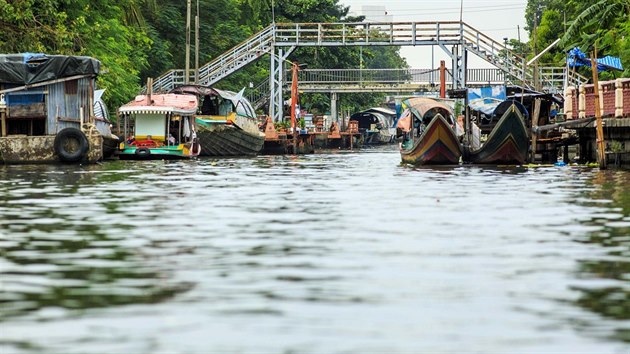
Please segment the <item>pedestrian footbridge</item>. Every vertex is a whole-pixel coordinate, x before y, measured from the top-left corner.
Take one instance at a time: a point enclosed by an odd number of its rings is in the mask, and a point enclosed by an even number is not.
[[[282,112],[283,93],[287,79],[285,65],[291,53],[299,47],[370,46],[438,46],[448,54],[452,62],[448,78],[449,87],[462,88],[468,85],[485,82],[502,82],[550,91],[560,91],[568,85],[576,86],[586,81],[582,76],[572,74],[563,68],[536,68],[527,66],[524,58],[499,42],[463,22],[455,21],[436,21],[432,22],[392,22],[328,23],[274,23],[249,38],[201,67],[198,71],[170,70],[154,80],[153,92],[166,91],[189,81],[206,86],[213,85],[238,70],[266,55],[271,57],[270,77],[267,83],[260,84],[257,88],[267,87],[270,115],[276,120],[280,120]],[[381,69],[377,70],[355,69],[346,71],[325,69],[313,71],[303,70],[300,74],[300,91],[357,92],[392,90],[396,92],[439,82],[439,77],[435,77],[435,70],[409,69]],[[467,64],[469,54],[478,56],[495,67],[495,71],[475,71],[487,69],[468,69]]]

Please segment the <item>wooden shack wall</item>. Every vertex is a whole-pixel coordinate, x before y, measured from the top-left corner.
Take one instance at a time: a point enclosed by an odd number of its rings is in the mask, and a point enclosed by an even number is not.
[[[79,128],[80,118],[80,108],[83,107],[84,117],[84,121],[93,115],[93,96],[94,78],[82,78],[80,79],[57,83],[46,86],[48,91],[47,100],[47,113],[48,118],[47,125],[47,134],[54,134],[63,129],[69,127]]]

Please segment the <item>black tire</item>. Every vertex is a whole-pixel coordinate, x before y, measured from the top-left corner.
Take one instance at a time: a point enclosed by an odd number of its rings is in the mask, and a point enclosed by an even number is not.
[[[89,143],[84,133],[80,130],[76,128],[65,128],[58,132],[54,141],[54,151],[62,162],[68,162],[70,163],[79,162],[85,158],[89,150]]]
[[[139,157],[146,157],[150,156],[151,152],[148,148],[138,148],[135,150],[135,154]]]

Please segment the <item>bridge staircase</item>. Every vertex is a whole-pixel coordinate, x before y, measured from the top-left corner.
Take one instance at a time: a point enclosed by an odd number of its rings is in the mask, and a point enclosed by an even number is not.
[[[334,46],[402,46],[437,45],[449,54],[453,62],[453,87],[465,87],[467,82],[466,59],[466,52],[473,53],[505,72],[507,82],[514,84],[520,84],[530,88],[536,87],[535,81],[537,76],[541,87],[548,91],[559,91],[566,85],[577,85],[587,79],[576,75],[570,76],[565,68],[541,67],[535,75],[533,67],[525,65],[525,58],[462,21],[437,21],[433,22],[351,23],[330,23],[272,24],[203,66],[199,70],[199,78],[195,77],[194,69],[189,72],[189,76],[193,82],[206,86],[212,85],[231,74],[267,54],[271,55],[271,76],[266,84],[267,94],[263,95],[263,86],[257,87],[256,106],[266,100],[265,95],[270,96],[270,113],[277,119],[282,110],[282,89],[284,85],[284,62],[288,56],[296,47],[311,46],[321,47]],[[170,70],[154,80],[153,92],[163,92],[185,83],[185,70]]]
[[[576,86],[587,82],[587,78],[576,73],[572,73],[568,71],[563,67],[554,67],[544,66],[538,67],[530,66],[526,66],[526,60],[523,56],[516,53],[504,44],[494,40],[486,35],[465,23],[462,23],[462,42],[466,50],[474,54],[497,67],[505,72],[509,82],[527,87],[534,90],[538,86],[542,91],[552,92],[561,90],[565,85]],[[538,79],[539,85],[535,85]]]
[[[196,80],[194,70],[190,70],[189,75],[191,81],[204,86],[210,86],[245,66],[257,60],[264,55],[270,53],[272,44],[274,39],[274,27],[270,25],[241,43],[199,68],[199,78]],[[154,80],[153,87],[154,92],[165,92],[185,83],[185,70],[175,69],[166,72]]]

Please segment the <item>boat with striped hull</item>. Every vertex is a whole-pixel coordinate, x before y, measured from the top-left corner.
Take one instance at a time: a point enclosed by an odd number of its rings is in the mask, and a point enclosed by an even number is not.
[[[529,139],[523,116],[514,103],[503,115],[494,128],[483,145],[478,149],[470,152],[466,161],[475,164],[525,164],[527,157]]]
[[[413,142],[413,144],[410,149],[401,148],[401,157],[403,162],[408,164],[419,165],[435,164],[442,165],[458,164],[462,153],[460,145],[456,135],[451,126],[442,115],[437,114],[432,120],[419,138]]]

